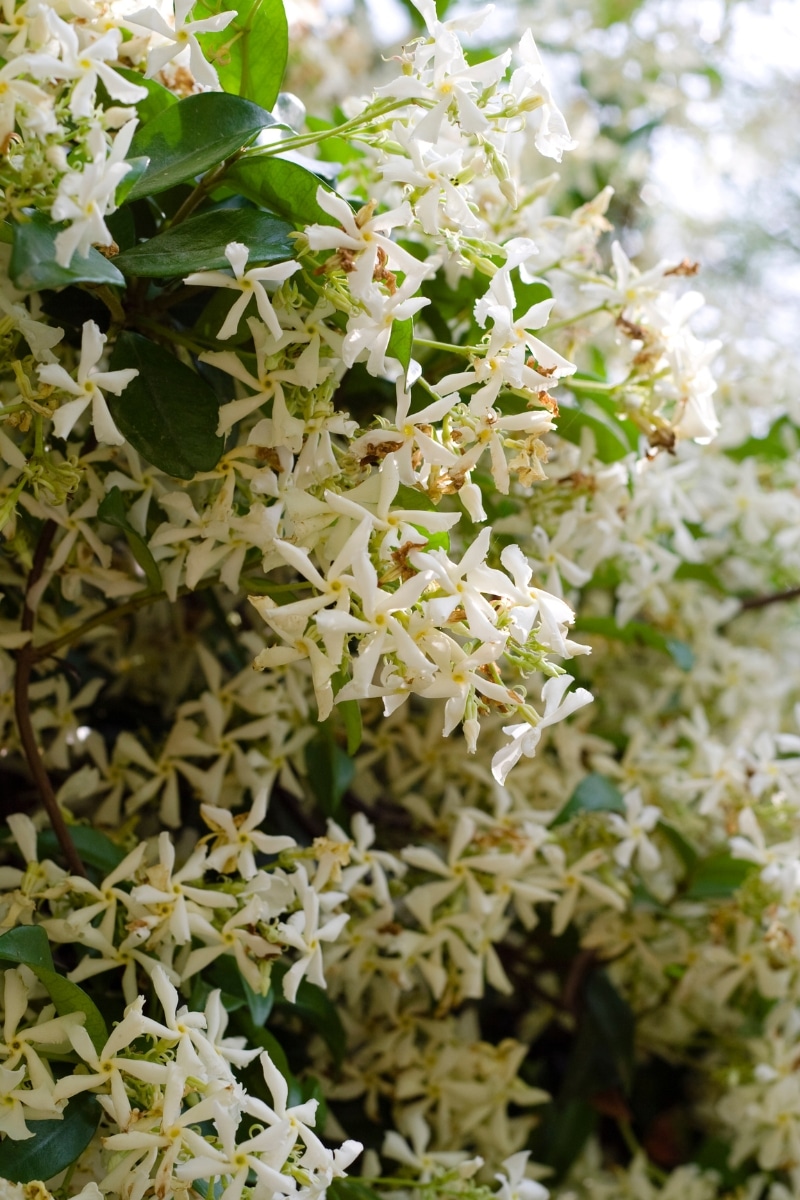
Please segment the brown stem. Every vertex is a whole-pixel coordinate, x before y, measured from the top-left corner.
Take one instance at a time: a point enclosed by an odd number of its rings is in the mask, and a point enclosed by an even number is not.
[[[763,608],[775,603],[785,602],[800,598],[800,587],[794,587],[783,591],[749,598],[741,600],[740,611],[752,610]]]
[[[18,652],[15,682],[15,710],[22,747],[32,776],[36,784],[67,864],[73,874],[85,877],[86,871],[73,842],[48,775],[44,767],[31,720],[29,700],[29,686],[32,669],[36,657],[31,638]],[[29,604],[30,593],[41,578],[57,527],[56,521],[47,520],[42,529],[36,548],[24,598],[21,631],[32,634],[35,621],[35,612]]]

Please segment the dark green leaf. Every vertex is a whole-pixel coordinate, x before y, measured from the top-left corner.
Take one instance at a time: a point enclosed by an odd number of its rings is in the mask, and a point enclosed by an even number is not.
[[[139,373],[119,397],[109,396],[108,401],[112,417],[120,431],[137,451],[150,463],[169,474],[182,479],[192,479],[197,472],[211,470],[217,463],[224,447],[224,439],[216,436],[218,406],[212,389],[200,376],[159,345],[137,334],[125,331],[120,335],[111,357],[110,369],[137,368]]]
[[[132,554],[144,572],[151,590],[160,591],[163,585],[159,568],[146,542],[139,532],[128,521],[127,511],[120,489],[116,486],[111,489],[98,507],[97,515],[99,519],[119,529],[123,532]]]
[[[377,1193],[356,1178],[345,1177],[335,1179],[328,1185],[327,1194],[329,1200],[379,1200]]]
[[[0,936],[0,960],[26,964],[32,967],[38,966],[51,970],[55,969],[48,939],[44,930],[39,926],[30,925],[18,927],[10,930]]]
[[[335,740],[330,722],[326,721],[321,726],[318,734],[305,747],[305,759],[309,782],[323,814],[328,817],[335,817],[341,801],[351,782],[355,773],[355,767],[353,762]]]
[[[70,834],[79,856],[84,863],[99,870],[103,876],[110,874],[125,857],[125,851],[105,835],[99,831],[87,826],[73,825],[70,829]],[[59,852],[59,845],[56,837],[52,830],[46,828],[38,837],[39,852],[42,857],[50,857]]]
[[[346,1035],[337,1009],[324,990],[304,979],[300,983],[294,1003],[290,1003],[282,996],[282,981],[288,969],[285,964],[276,963],[272,972],[273,984],[276,989],[276,1004],[281,1007],[288,1008],[302,1017],[319,1033],[332,1053],[337,1066],[341,1064],[346,1048]]]
[[[271,109],[277,100],[288,57],[288,25],[282,0],[234,0],[230,7],[235,8],[237,16],[222,32],[201,34],[199,40],[208,61],[216,68],[221,85],[225,91],[252,100],[266,109]],[[194,19],[217,15],[220,6],[205,0],[199,0],[193,10]]]
[[[178,102],[178,97],[155,80],[145,78],[142,74],[127,68],[115,66],[115,71],[129,81],[147,90],[147,97],[137,102],[136,107],[141,125],[148,123],[160,113]]]
[[[684,893],[684,898],[691,900],[700,900],[729,897],[736,892],[753,869],[753,864],[741,859],[735,859],[728,853],[722,852],[708,856],[700,861],[690,876],[688,888]]]
[[[29,1127],[34,1133],[34,1137],[21,1141],[4,1140],[0,1149],[0,1169],[6,1179],[18,1183],[50,1179],[74,1163],[90,1142],[100,1121],[102,1110],[95,1096],[87,1091],[70,1100],[61,1120],[31,1121]]]
[[[554,820],[551,828],[565,823],[582,812],[610,811],[624,813],[625,809],[622,795],[617,787],[605,776],[592,772],[584,777],[576,787],[567,803]]]
[[[194,271],[230,269],[230,265],[224,253],[227,245],[234,241],[244,243],[249,249],[248,266],[285,260],[293,257],[294,247],[287,235],[293,230],[291,226],[270,214],[251,208],[217,210],[193,217],[119,255],[114,262],[126,275],[141,277],[182,277]]]
[[[675,851],[685,867],[690,872],[695,869],[699,857],[696,851],[678,830],[671,823],[661,820],[658,824],[658,828]]]
[[[333,190],[319,177],[298,164],[273,157],[245,157],[234,164],[226,174],[226,183],[263,208],[280,216],[300,227],[315,223],[336,225],[336,221],[316,202],[317,190],[321,186],[328,191]]]
[[[414,329],[413,317],[402,321],[397,321],[393,323],[386,353],[390,357],[396,359],[401,365],[405,376],[407,376],[412,353]]]
[[[749,457],[755,457],[770,461],[779,461],[796,455],[798,443],[798,429],[788,416],[781,416],[771,427],[764,437],[751,437],[739,445],[725,450],[726,455],[739,463]]]
[[[539,1124],[532,1135],[532,1148],[536,1161],[552,1168],[558,1182],[573,1166],[597,1122],[597,1111],[585,1100],[572,1099],[549,1104],[542,1110]]]
[[[13,227],[13,245],[9,269],[12,282],[22,291],[34,291],[64,287],[81,282],[119,286],[124,284],[124,277],[112,263],[92,247],[86,257],[74,254],[69,268],[60,267],[56,262],[55,240],[58,233],[68,226],[54,224],[42,213],[32,213],[27,220],[16,222]]]
[[[130,169],[119,183],[115,193],[115,203],[118,208],[123,204],[130,194],[138,181],[144,174],[149,164],[149,158],[144,156],[127,160]]]
[[[638,431],[631,421],[606,420],[580,409],[565,406],[561,408],[556,428],[559,435],[574,444],[580,445],[584,430],[590,430],[594,438],[597,456],[601,461],[606,463],[618,461],[636,449],[638,438]],[[568,379],[565,383],[568,387]]]
[[[355,700],[343,701],[336,705],[336,710],[343,722],[347,738],[347,756],[353,757],[361,744],[363,736],[363,727],[361,709],[359,702]],[[347,683],[347,676],[341,671],[334,674],[332,678],[332,686],[336,692]]]
[[[151,160],[148,167],[128,196],[131,200],[161,192],[179,183],[193,179],[244,147],[265,127],[274,123],[273,119],[265,110],[249,101],[223,92],[207,92],[190,96],[165,109],[136,132],[130,150],[130,159],[144,156]]]
[[[91,1039],[93,1044],[99,1052],[109,1038],[105,1022],[99,1010],[90,997],[77,985],[59,975],[53,970],[34,964],[29,964],[31,969],[46,987],[59,1015],[75,1012],[82,1012],[85,1016],[84,1026]]]
[[[565,1099],[591,1100],[593,1095],[615,1089],[628,1093],[633,1077],[634,1055],[634,1017],[629,1005],[616,990],[603,970],[593,970],[589,976],[583,992],[579,1028],[565,1076],[561,1095]]]
[[[627,644],[639,644],[646,645],[670,655],[678,666],[683,670],[690,670],[694,663],[694,654],[689,645],[677,639],[666,637],[662,632],[645,622],[632,621],[623,626],[618,625],[613,617],[580,617],[575,624],[575,632],[598,635]]]
[[[291,1073],[286,1055],[276,1038],[269,1031],[255,1024],[250,1016],[243,1010],[239,1010],[234,1017],[236,1026],[253,1046],[259,1046],[268,1052],[277,1069],[287,1080],[291,1078]],[[257,1060],[250,1069],[255,1069],[261,1077],[263,1087],[263,1074]]]
[[[274,1004],[274,992],[272,988],[265,995],[255,992],[243,976],[241,981],[248,1008],[253,1021],[258,1027],[263,1027],[271,1012]]]

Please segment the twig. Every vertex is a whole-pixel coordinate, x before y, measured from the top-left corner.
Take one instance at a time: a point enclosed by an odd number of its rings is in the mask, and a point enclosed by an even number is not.
[[[800,587],[795,587],[779,592],[747,598],[742,600],[740,604],[740,611],[753,610],[763,608],[775,603],[785,602],[800,598]]]
[[[31,640],[18,651],[15,681],[15,710],[22,747],[32,776],[36,784],[67,864],[72,874],[86,877],[86,871],[73,842],[48,775],[44,767],[32,724],[29,703],[29,690],[30,678],[36,655]],[[21,632],[32,634],[35,622],[35,612],[28,602],[31,592],[40,579],[57,529],[57,523],[48,519],[42,528],[29,575],[23,605]]]

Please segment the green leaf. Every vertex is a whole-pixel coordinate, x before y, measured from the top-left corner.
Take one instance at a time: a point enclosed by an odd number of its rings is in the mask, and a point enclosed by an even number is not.
[[[700,856],[682,834],[671,823],[661,820],[658,823],[658,829],[665,837],[689,872],[694,871]]]
[[[317,157],[323,161],[343,164],[364,157],[364,152],[344,138],[336,135],[336,124],[324,118],[307,116],[305,125],[312,132],[331,131],[331,136],[318,143],[316,147]]]
[[[618,461],[636,449],[638,438],[638,431],[631,421],[606,420],[578,408],[562,407],[556,428],[559,435],[571,443],[579,445],[584,430],[590,430],[594,438],[597,456],[603,462],[608,463]]]
[[[90,1142],[100,1121],[102,1110],[95,1096],[87,1091],[70,1100],[61,1120],[30,1121],[29,1126],[35,1137],[21,1141],[3,1140],[0,1154],[0,1169],[5,1178],[16,1183],[27,1183],[33,1180],[49,1180],[74,1163]]]
[[[691,900],[700,900],[729,897],[739,889],[753,869],[753,864],[741,859],[735,859],[726,852],[720,852],[701,859],[690,876],[687,890],[683,894],[683,898]]]
[[[144,572],[151,590],[157,592],[162,590],[163,585],[159,568],[146,542],[139,532],[128,521],[127,511],[120,489],[115,486],[108,493],[98,507],[97,518],[121,530],[135,559]]]
[[[634,1018],[630,1006],[616,990],[604,970],[593,970],[589,976],[583,992],[579,1028],[565,1075],[561,1096],[565,1099],[591,1100],[592,1095],[618,1088],[628,1094],[633,1079],[634,1057]]]
[[[317,204],[316,196],[320,185],[327,191],[333,191],[322,179],[298,164],[273,157],[246,157],[234,163],[226,175],[226,184],[237,189],[246,197],[267,210],[285,218],[296,226],[305,226],[316,223],[334,225],[338,222]]]
[[[596,1126],[598,1117],[597,1111],[585,1100],[573,1099],[550,1103],[540,1111],[540,1121],[532,1135],[532,1150],[536,1161],[552,1168],[555,1174],[555,1182],[559,1182],[574,1165],[584,1145]]]
[[[246,979],[242,976],[241,981],[243,991],[247,1001],[247,1005],[253,1022],[258,1026],[263,1027],[267,1020],[273,1008],[275,996],[272,987],[265,996],[256,992],[251,988]]]
[[[405,378],[407,375],[412,354],[414,327],[413,317],[408,319],[394,322],[392,328],[386,351],[387,356],[394,358],[401,364]]]
[[[199,40],[206,59],[216,68],[222,89],[252,101],[270,110],[277,100],[288,57],[288,25],[282,0],[236,0],[231,4],[226,0],[225,9],[235,8],[238,16],[224,29],[217,33],[200,34]],[[195,18],[218,15],[221,6],[207,0],[199,0],[192,11]]]
[[[355,766],[348,754],[339,746],[335,739],[330,721],[322,722],[319,732],[305,747],[305,760],[309,782],[323,814],[328,817],[335,817],[341,801],[355,774]]]
[[[57,265],[55,242],[57,234],[66,228],[66,224],[54,224],[42,213],[34,212],[25,220],[16,222],[13,227],[13,243],[9,271],[12,281],[20,290],[27,291],[60,288],[82,282],[117,286],[124,285],[124,278],[115,265],[92,247],[86,257],[74,254],[68,269]]]
[[[280,1007],[287,1008],[304,1018],[321,1036],[330,1050],[338,1067],[341,1063],[346,1049],[346,1035],[337,1009],[324,990],[304,979],[300,983],[294,1003],[290,1003],[282,994],[282,981],[289,967],[282,963],[276,963],[273,969],[273,982],[276,989],[276,1004]]]
[[[193,271],[230,269],[230,264],[224,253],[227,245],[234,241],[244,243],[249,249],[248,266],[293,258],[294,248],[287,235],[293,231],[292,226],[270,214],[251,208],[217,210],[193,217],[117,256],[114,263],[127,275],[136,277],[165,278],[186,275]]]
[[[735,461],[740,462],[749,457],[755,457],[770,461],[780,461],[796,455],[798,442],[798,428],[785,414],[775,422],[764,437],[750,437],[738,446],[727,449],[723,452]]]
[[[29,964],[30,968],[45,986],[59,1014],[63,1015],[74,1012],[82,1012],[85,1016],[84,1026],[96,1050],[100,1051],[108,1039],[108,1033],[104,1018],[90,997],[77,985],[59,975],[53,970],[37,965]]]
[[[55,969],[48,939],[44,930],[39,926],[30,925],[18,927],[10,930],[0,936],[0,960],[26,964],[31,967],[38,966],[51,970]]]
[[[252,1045],[259,1046],[268,1052],[273,1062],[281,1074],[288,1080],[292,1077],[287,1058],[285,1053],[275,1037],[269,1031],[255,1024],[251,1017],[243,1010],[239,1010],[236,1014],[234,1020],[237,1027]],[[263,1074],[257,1062],[253,1065],[261,1077],[263,1087]]]
[[[150,161],[148,157],[144,156],[127,160],[130,169],[119,183],[115,193],[115,203],[118,208],[123,205],[138,181],[146,171]]]
[[[158,193],[204,173],[244,147],[265,127],[274,123],[273,118],[262,108],[248,100],[221,92],[207,92],[190,96],[165,109],[137,131],[130,147],[130,158],[149,157],[149,167],[137,181],[128,198],[132,200]]]
[[[632,621],[623,626],[618,625],[613,617],[583,617],[577,619],[574,626],[575,632],[598,635],[627,644],[643,644],[669,654],[681,669],[687,671],[694,665],[694,653],[689,645],[677,639],[666,637],[662,632],[645,622]]]
[[[625,812],[625,806],[619,789],[605,776],[592,772],[584,777],[576,787],[567,803],[551,824],[551,828],[562,825],[582,812]]]
[[[81,859],[84,863],[97,869],[105,876],[111,873],[125,857],[125,851],[104,834],[88,826],[72,825],[70,829],[71,838]],[[41,857],[49,857],[58,852],[58,841],[52,829],[46,829],[38,835],[37,843]]]
[[[379,1200],[378,1194],[365,1184],[361,1182],[356,1178],[345,1177],[335,1179],[327,1186],[327,1194],[328,1200]]]
[[[45,986],[59,1014],[81,1012],[85,1014],[85,1027],[97,1050],[101,1049],[108,1037],[105,1022],[93,1001],[79,986],[57,974],[45,931],[39,926],[26,926],[13,929],[0,936],[0,959],[27,965]]]
[[[115,66],[114,70],[124,78],[138,86],[146,88],[148,96],[137,102],[136,107],[141,125],[146,124],[165,110],[178,102],[177,96],[155,80],[146,78],[139,72],[119,66]]]
[[[197,472],[211,470],[217,463],[224,447],[224,439],[216,435],[218,407],[214,392],[202,378],[165,349],[141,335],[126,331],[120,335],[111,357],[110,370],[137,368],[139,373],[119,397],[109,396],[108,401],[112,417],[120,431],[137,451],[150,463],[169,474],[182,479],[192,479]]]

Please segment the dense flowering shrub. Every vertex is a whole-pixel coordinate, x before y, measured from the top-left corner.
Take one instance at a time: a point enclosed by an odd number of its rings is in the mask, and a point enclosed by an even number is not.
[[[714,410],[716,342],[697,336],[696,264],[686,259],[636,267],[610,231],[611,187],[570,205],[553,168],[575,146],[529,31],[500,55],[465,49],[487,14],[440,20],[432,0],[413,0],[419,26],[371,92],[327,107],[313,78],[314,40],[293,42],[292,77],[308,74],[311,111],[281,88],[290,44],[282,0],[163,5],[27,0],[3,7],[0,80],[2,311],[0,648],[3,794],[10,814],[0,879],[0,1200],[183,1200],[462,1197],[466,1200],[789,1198],[800,1186],[798,950],[800,742],[794,711],[799,638],[790,603],[799,576],[797,430],[791,409],[761,402],[759,426],[734,376]]]

